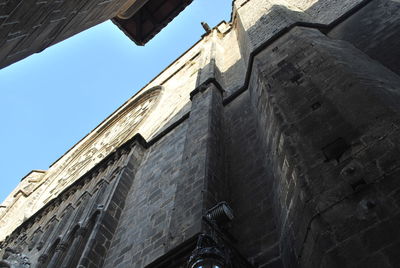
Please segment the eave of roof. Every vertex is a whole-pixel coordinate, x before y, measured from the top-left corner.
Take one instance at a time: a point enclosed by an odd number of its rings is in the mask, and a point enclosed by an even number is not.
[[[130,39],[138,45],[143,45],[155,36],[159,32],[182,11],[194,0],[150,0],[145,4],[131,17],[127,19],[124,19],[116,17],[112,19],[113,23],[117,25]]]

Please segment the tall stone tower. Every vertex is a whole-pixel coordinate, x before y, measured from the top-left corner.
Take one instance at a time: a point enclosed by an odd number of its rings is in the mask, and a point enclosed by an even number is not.
[[[235,0],[230,23],[223,22],[207,32],[198,42],[59,159],[46,171],[31,171],[2,205],[0,211],[1,267],[88,267],[189,268],[356,267],[399,267],[400,232],[400,2],[396,0]]]

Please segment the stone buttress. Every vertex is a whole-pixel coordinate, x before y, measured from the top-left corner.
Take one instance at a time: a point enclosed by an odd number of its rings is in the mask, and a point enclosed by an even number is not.
[[[344,1],[315,0],[309,1],[287,0],[238,0],[233,3],[232,21],[220,23],[134,97],[113,114],[92,133],[63,157],[48,171],[33,171],[14,193],[19,199],[7,207],[3,221],[12,218],[11,213],[29,202],[35,187],[44,181],[40,193],[47,193],[54,189],[61,191],[36,204],[41,208],[12,231],[9,225],[6,230],[11,233],[1,244],[2,262],[31,263],[31,267],[117,267],[160,268],[185,267],[200,235],[212,233],[212,229],[204,219],[206,212],[221,201],[227,202],[234,212],[234,219],[221,228],[224,238],[217,241],[229,250],[232,268],[359,267],[399,268],[400,235],[398,228],[400,221],[400,56],[398,52],[400,21],[400,3],[394,0]],[[79,167],[89,159],[79,162],[81,152],[91,152],[104,158],[77,171],[67,167],[73,164]],[[71,179],[61,188],[51,188],[62,176],[69,169]],[[88,150],[99,147],[104,141],[111,145],[99,150]]]

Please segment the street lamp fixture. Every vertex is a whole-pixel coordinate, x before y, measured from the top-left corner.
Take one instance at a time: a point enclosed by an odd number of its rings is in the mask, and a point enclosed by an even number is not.
[[[233,211],[226,201],[222,201],[207,211],[202,218],[206,225],[202,233],[198,237],[196,248],[192,252],[187,263],[187,268],[253,268],[253,265],[248,262],[247,259],[242,256],[232,243],[232,241],[237,241],[229,233],[226,228],[228,223],[234,219]]]
[[[198,239],[197,245],[195,250],[193,251],[188,264],[188,268],[229,268],[230,266],[229,261],[229,257],[225,249],[221,248],[215,241],[212,237],[204,234],[201,234]]]

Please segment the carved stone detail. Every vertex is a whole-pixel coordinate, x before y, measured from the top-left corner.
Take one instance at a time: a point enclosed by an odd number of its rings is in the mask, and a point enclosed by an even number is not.
[[[151,109],[158,101],[161,90],[160,86],[149,90],[130,103],[125,109],[107,124],[95,130],[91,137],[82,143],[77,145],[75,150],[68,156],[67,154],[64,161],[61,165],[58,174],[52,174],[57,178],[50,187],[49,192],[54,196],[58,194],[61,190],[79,177],[90,168],[134,135],[143,119],[145,119]]]
[[[17,250],[12,248],[6,248],[1,261],[0,259],[0,268],[30,268],[31,264],[29,259],[26,255],[22,254]]]

